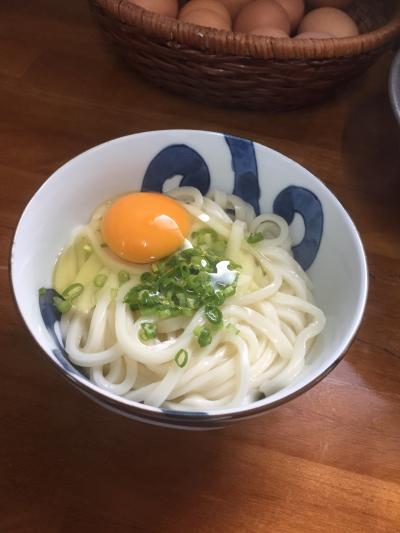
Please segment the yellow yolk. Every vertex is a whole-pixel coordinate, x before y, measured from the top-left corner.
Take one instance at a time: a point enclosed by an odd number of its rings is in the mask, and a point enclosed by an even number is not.
[[[191,221],[189,213],[176,201],[160,193],[139,192],[129,194],[119,198],[107,209],[102,221],[101,230],[104,241],[115,254],[129,262],[140,263],[150,263],[165,257],[177,251],[183,244],[185,238],[190,231]]]

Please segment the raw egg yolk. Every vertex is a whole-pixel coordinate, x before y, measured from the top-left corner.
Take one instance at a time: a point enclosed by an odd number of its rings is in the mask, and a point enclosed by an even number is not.
[[[114,253],[123,259],[135,263],[148,263],[156,261],[173,253],[181,247],[190,230],[191,220],[189,213],[176,201],[160,193],[138,192],[123,196],[116,200],[107,210],[102,221],[101,230],[104,241]]]

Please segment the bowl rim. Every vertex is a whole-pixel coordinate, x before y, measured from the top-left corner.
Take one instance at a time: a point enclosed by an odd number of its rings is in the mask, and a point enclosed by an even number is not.
[[[57,174],[91,153],[102,150],[104,147],[124,142],[137,137],[171,134],[187,135],[224,136],[224,133],[204,130],[178,129],[162,129],[164,130],[145,131],[114,138],[81,152],[56,169],[41,185],[32,196],[21,213],[10,244],[9,263],[9,275],[11,291],[17,310],[32,338],[64,377],[76,387],[92,399],[104,405],[130,417],[135,416],[155,423],[160,422],[170,425],[200,425],[227,420],[248,418],[277,407],[299,396],[310,389],[332,371],[343,358],[353,341],[361,324],[365,311],[368,293],[368,268],[366,256],[362,241],[359,233],[349,214],[337,198],[323,182],[304,167],[287,156],[256,141],[251,141],[255,148],[265,149],[277,155],[291,165],[296,165],[308,174],[311,179],[315,180],[342,213],[352,231],[357,248],[361,266],[360,277],[361,290],[358,300],[357,317],[352,328],[344,339],[337,355],[329,366],[318,373],[314,371],[314,377],[297,390],[280,398],[269,401],[273,394],[263,399],[240,407],[200,412],[175,410],[153,407],[118,396],[100,388],[89,380],[78,371],[73,372],[65,368],[52,352],[50,348],[42,346],[26,319],[19,305],[14,280],[15,264],[13,260],[13,252],[17,243],[18,234],[31,205],[46,187],[50,181],[57,178]]]
[[[300,60],[330,59],[355,56],[372,51],[386,45],[400,33],[400,4],[393,2],[393,12],[387,23],[375,30],[355,37],[322,39],[324,40],[307,39],[297,40],[289,38],[268,38],[261,36],[231,31],[208,28],[151,12],[135,4],[130,0],[89,0],[94,9],[102,9],[112,17],[121,23],[129,25],[149,37],[164,41],[173,50],[172,42],[202,51],[206,54],[222,54],[242,58],[246,56],[263,59]]]
[[[388,85],[389,87],[389,94],[392,107],[395,117],[400,125],[400,48],[396,54],[392,63],[390,70]]]

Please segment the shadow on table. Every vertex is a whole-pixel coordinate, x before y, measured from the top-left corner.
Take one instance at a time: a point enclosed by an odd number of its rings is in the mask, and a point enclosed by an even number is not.
[[[378,392],[384,389],[384,378],[393,382],[391,386],[396,387],[396,358],[399,353],[398,321],[396,311],[399,307],[400,283],[398,263],[400,222],[399,208],[400,198],[400,127],[393,114],[387,93],[382,91],[365,97],[355,104],[344,128],[342,141],[343,157],[343,169],[346,181],[346,188],[343,192],[345,202],[360,231],[367,252],[370,275],[370,285],[366,313],[357,337],[360,349],[366,356],[353,361],[352,365],[371,387]],[[376,356],[376,366],[371,364],[371,356]]]
[[[131,421],[96,408],[97,415],[75,443],[58,489],[59,496],[68,499],[68,511],[64,516],[60,533],[75,530],[95,531],[119,533],[134,531],[159,532],[173,530],[172,525],[179,531],[191,530],[197,524],[211,531],[218,515],[217,523],[221,523],[221,516],[228,512],[231,520],[240,511],[241,505],[233,506],[232,497],[237,500],[244,483],[248,487],[249,481],[245,465],[249,458],[238,453],[238,434],[234,428],[205,432],[188,432],[155,427]],[[249,468],[254,471],[255,464]]]
[[[376,93],[366,97],[356,104],[349,116],[343,132],[342,144],[344,169],[347,179],[346,186],[361,186],[362,190],[371,195],[369,199],[371,207],[377,202],[385,202],[387,206],[396,210],[400,199],[400,126],[395,119],[386,93]],[[371,209],[371,216],[375,212]],[[400,217],[396,218],[400,221]]]

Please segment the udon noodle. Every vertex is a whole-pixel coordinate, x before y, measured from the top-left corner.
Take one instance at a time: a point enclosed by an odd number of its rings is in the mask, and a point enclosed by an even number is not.
[[[197,309],[192,316],[175,316],[170,318],[144,317],[134,312],[124,300],[128,292],[139,283],[141,274],[149,269],[149,265],[139,265],[125,262],[114,255],[101,243],[100,222],[108,204],[98,206],[89,224],[75,229],[70,244],[62,253],[55,270],[54,287],[60,292],[73,281],[81,283],[85,288],[70,310],[62,315],[60,325],[62,339],[71,362],[81,368],[95,385],[111,393],[152,406],[182,410],[211,410],[238,407],[270,394],[288,385],[303,369],[312,342],[324,327],[325,319],[323,312],[314,304],[310,279],[291,255],[291,244],[288,226],[285,220],[274,214],[255,215],[253,208],[238,197],[216,190],[204,197],[196,188],[182,187],[167,194],[183,204],[194,220],[193,230],[210,227],[226,242],[225,256],[240,266],[235,294],[227,298],[221,306],[223,325],[214,331],[210,344],[200,347],[194,332],[205,323],[204,309]],[[147,340],[140,335],[143,323],[155,324],[157,335]],[[261,242],[248,244],[248,234],[263,234]],[[176,353],[186,353],[185,365],[176,363]],[[89,281],[100,274],[105,284],[97,286]],[[120,271],[130,274],[121,279]],[[190,247],[190,237],[186,244]]]

